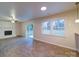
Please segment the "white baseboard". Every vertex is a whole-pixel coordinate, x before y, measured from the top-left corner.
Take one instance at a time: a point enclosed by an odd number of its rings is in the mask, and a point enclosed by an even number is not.
[[[43,40],[39,40],[36,38],[34,39],[40,41],[51,44],[62,47],[67,48],[72,50],[77,51],[79,52],[79,50],[75,48],[70,47],[62,45],[56,44]]]

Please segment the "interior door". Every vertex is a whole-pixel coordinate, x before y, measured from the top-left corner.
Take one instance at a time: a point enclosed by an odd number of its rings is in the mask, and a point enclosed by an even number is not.
[[[27,37],[32,38],[33,38],[33,24],[29,24],[27,27]]]

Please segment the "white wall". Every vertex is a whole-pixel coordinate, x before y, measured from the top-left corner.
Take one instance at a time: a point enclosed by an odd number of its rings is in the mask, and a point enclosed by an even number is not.
[[[16,32],[16,36],[23,36],[23,25],[22,27],[23,23],[24,22],[16,22],[15,26]]]
[[[35,27],[36,28],[35,31],[35,39],[38,40],[46,42],[51,44],[58,45],[63,47],[68,48],[75,50],[77,50],[76,46],[75,33],[79,33],[79,28],[78,24],[75,24],[76,15],[76,11],[75,10],[71,10],[69,11],[68,11],[54,15],[50,16],[37,19],[34,21]],[[43,35],[41,31],[41,22],[48,20],[52,20],[52,21],[56,19],[57,18],[61,18],[65,20],[65,31],[64,29],[65,33],[65,36],[64,37],[49,35]]]
[[[12,22],[6,21],[0,21],[0,39],[12,37],[15,37],[16,35],[16,33],[15,24],[10,23]],[[5,32],[7,30],[12,30],[12,35],[5,36],[4,34],[4,30]]]
[[[45,42],[56,45],[60,46],[71,49],[76,50],[77,50],[76,44],[77,44],[76,40],[77,41],[75,38],[75,33],[79,33],[79,24],[75,24],[76,14],[76,10],[71,10],[69,11],[63,12],[55,15],[47,16],[39,18],[37,18],[31,21],[31,20],[25,22],[24,24],[26,24],[33,23],[34,25],[34,38],[37,40]],[[64,37],[49,35],[43,35],[41,31],[41,24],[43,21],[50,20],[55,20],[57,18],[63,18],[65,21],[65,36]],[[78,50],[79,50],[79,49],[78,48]]]

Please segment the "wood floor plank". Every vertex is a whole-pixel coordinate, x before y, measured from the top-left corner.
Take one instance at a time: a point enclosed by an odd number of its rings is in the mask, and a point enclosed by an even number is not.
[[[8,39],[0,40],[0,56],[3,57],[67,57],[65,56],[70,57],[72,56],[73,57],[79,56],[79,53],[75,51],[65,48],[50,44],[46,43],[31,39],[32,38],[25,39],[27,38],[21,37],[15,37],[17,38],[12,38]]]

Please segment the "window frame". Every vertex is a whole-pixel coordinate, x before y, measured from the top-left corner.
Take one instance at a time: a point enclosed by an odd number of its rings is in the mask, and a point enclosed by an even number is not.
[[[42,34],[46,35],[50,35],[51,30],[51,26],[50,26],[50,30],[49,34],[47,33],[42,32],[45,31],[43,29],[43,25],[42,27],[43,23],[48,22],[50,22],[50,20],[45,20],[47,21],[43,21],[41,24],[41,30]],[[51,23],[49,24],[51,25]]]
[[[51,26],[51,31],[53,36],[54,35],[54,36],[60,36],[60,37],[64,37],[65,36],[65,20],[63,18],[57,18],[51,21],[51,22],[57,21],[57,20],[64,20],[64,30],[63,29],[64,33],[63,33],[64,35],[59,35],[59,34],[53,34],[53,31],[54,29],[52,29],[52,26]],[[52,24],[51,25],[52,25]]]
[[[64,37],[65,36],[65,19],[61,18],[57,18],[53,20],[50,19],[50,20],[43,21],[41,24],[41,33],[44,35],[49,35],[53,36]],[[52,26],[52,22],[57,21],[58,20],[64,20],[64,31],[63,29],[64,33],[63,32],[64,35],[58,35],[60,34],[57,35],[52,33],[51,35],[51,32],[53,32]],[[50,33],[48,34],[43,33],[43,30],[42,25],[45,21],[46,22],[49,21],[50,23]]]

